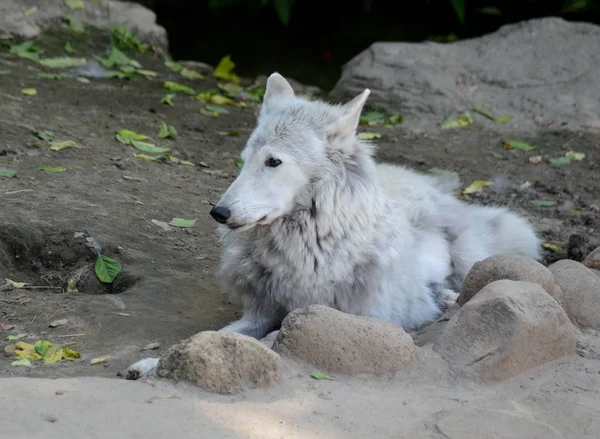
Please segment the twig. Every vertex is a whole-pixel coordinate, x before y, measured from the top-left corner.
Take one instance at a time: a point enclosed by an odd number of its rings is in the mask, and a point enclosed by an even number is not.
[[[56,337],[60,338],[77,337],[81,336],[85,336],[88,334],[84,333],[81,333],[77,334],[71,334],[59,335]]]
[[[29,286],[25,285],[27,286],[20,287],[20,289],[63,289],[63,287],[49,286]]]
[[[20,189],[22,190],[18,190],[6,192],[5,191],[4,195],[11,195],[19,193],[28,192],[34,192],[34,190],[32,189]]]

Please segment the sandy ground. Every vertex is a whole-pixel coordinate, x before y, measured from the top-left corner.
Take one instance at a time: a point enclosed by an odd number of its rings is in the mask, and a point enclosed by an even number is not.
[[[18,178],[0,178],[0,279],[8,278],[46,288],[0,292],[0,324],[14,328],[0,335],[27,333],[27,343],[43,338],[81,352],[81,360],[48,366],[13,367],[9,355],[0,359],[0,437],[28,438],[109,437],[145,438],[152,437],[332,437],[575,438],[600,437],[600,351],[595,333],[582,336],[579,356],[558,361],[501,384],[481,386],[457,380],[435,362],[415,377],[340,377],[334,382],[318,382],[309,377],[310,370],[286,361],[281,385],[268,390],[255,390],[233,397],[213,395],[165,382],[149,384],[116,379],[116,374],[147,354],[139,349],[151,342],[161,343],[158,356],[165,347],[202,330],[219,328],[240,313],[216,283],[213,275],[218,262],[218,247],[208,210],[238,172],[234,162],[245,142],[255,120],[256,110],[229,107],[229,114],[215,119],[199,113],[203,104],[178,94],[172,108],[161,104],[163,80],[179,81],[200,89],[215,88],[215,80],[187,81],[151,56],[140,58],[145,68],[159,72],[158,79],[129,82],[112,79],[92,79],[88,85],[71,79],[53,80],[39,78],[40,66],[11,56],[0,49],[0,70],[9,71],[0,77],[0,166],[18,171]],[[599,239],[598,214],[600,203],[600,138],[587,133],[547,132],[521,140],[540,146],[544,155],[555,157],[571,149],[586,153],[586,160],[563,166],[528,163],[529,153],[504,150],[502,140],[479,122],[473,129],[415,135],[401,125],[390,129],[373,127],[383,135],[378,144],[378,158],[425,170],[434,166],[459,172],[466,185],[476,179],[492,179],[496,184],[473,198],[478,202],[506,204],[532,218],[545,241],[561,246],[560,253],[546,252],[547,260],[566,257],[567,239],[575,232],[590,240]],[[171,147],[175,156],[210,166],[178,166],[133,158],[133,148],[120,145],[113,136],[122,127],[152,136],[158,145]],[[119,260],[124,269],[112,286],[101,285],[89,271],[95,257],[76,232],[95,237],[105,254]],[[52,152],[30,132],[51,129],[59,140],[75,140],[82,148]],[[173,217],[198,218],[195,228],[164,231],[150,221],[170,221]],[[76,51],[87,56],[106,50],[96,41],[71,41]],[[161,121],[174,125],[180,134],[175,141],[156,138]],[[64,293],[66,280],[83,271],[77,294]],[[63,41],[41,41],[48,55],[62,55]],[[556,205],[545,209],[531,205],[533,199],[554,200]],[[91,366],[88,360],[101,355],[111,355],[109,363]],[[65,173],[42,173],[40,166],[65,166]],[[50,321],[68,318],[68,324],[51,330]],[[37,96],[21,95],[22,88],[37,88]],[[239,131],[239,137],[220,136],[217,131]],[[147,400],[155,396],[179,395],[180,398]],[[533,184],[525,190],[520,187],[526,180]]]

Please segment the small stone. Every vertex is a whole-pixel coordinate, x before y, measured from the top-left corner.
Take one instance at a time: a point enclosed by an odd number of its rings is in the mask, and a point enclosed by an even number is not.
[[[154,219],[152,219],[151,222],[155,225],[159,227],[165,231],[172,231],[172,229],[168,224],[168,223]]]
[[[583,261],[583,265],[591,269],[600,269],[600,247],[597,247],[597,248],[587,255],[585,259]]]
[[[49,324],[50,329],[51,328],[54,328],[62,326],[68,323],[68,319],[61,319],[53,321]]]
[[[594,272],[578,262],[572,260],[564,259],[553,264],[548,268],[553,274],[558,288],[555,297],[563,307],[572,322],[582,327],[586,327],[596,329],[600,329],[600,278]]]
[[[314,305],[306,308],[293,311],[284,320],[273,347],[276,352],[294,357],[314,365],[324,371],[351,374],[366,372],[380,374],[408,370],[418,358],[418,350],[411,338],[403,329],[389,322],[378,319],[352,315],[321,305]]]
[[[451,318],[440,337],[433,343],[433,349],[457,371],[483,381],[500,381],[517,375],[529,369],[550,361],[576,353],[576,335],[575,330],[564,310],[540,285],[529,282],[500,280],[491,283],[482,289]]]
[[[233,394],[247,388],[268,387],[278,382],[280,377],[280,356],[255,339],[241,334],[223,332],[203,331],[173,346],[160,358],[157,368],[157,373],[159,377],[188,381],[208,391],[227,394]]]
[[[464,305],[479,291],[487,285],[495,281],[505,279],[516,281],[524,281],[539,284],[548,294],[553,295],[555,286],[554,277],[550,271],[540,263],[528,257],[520,255],[512,254],[508,255],[495,255],[487,258],[474,264],[464,280],[461,294],[456,302],[460,305]]]

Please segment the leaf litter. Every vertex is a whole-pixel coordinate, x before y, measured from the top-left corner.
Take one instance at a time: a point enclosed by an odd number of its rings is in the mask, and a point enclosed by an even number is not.
[[[14,355],[15,361],[11,364],[14,366],[32,366],[32,362],[41,360],[46,364],[54,364],[62,360],[72,360],[80,358],[80,354],[68,348],[56,345],[47,340],[39,340],[32,344],[19,341],[11,345],[5,346],[5,351]]]

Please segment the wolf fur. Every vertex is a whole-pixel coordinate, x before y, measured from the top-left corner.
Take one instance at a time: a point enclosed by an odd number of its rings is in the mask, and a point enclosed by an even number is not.
[[[257,125],[242,153],[244,164],[240,173],[210,213],[217,221],[222,247],[221,265],[218,274],[227,290],[241,305],[244,311],[243,318],[221,329],[240,333],[260,339],[277,329],[289,311],[315,304],[326,305],[348,313],[388,320],[408,330],[437,318],[456,297],[464,278],[474,263],[495,254],[517,253],[539,259],[539,241],[527,220],[504,208],[470,205],[453,196],[459,182],[446,178],[421,174],[401,166],[374,163],[372,145],[357,138],[356,133],[361,111],[369,95],[368,89],[345,105],[331,105],[321,101],[310,101],[296,97],[290,85],[281,75],[274,73],[269,78]]]

